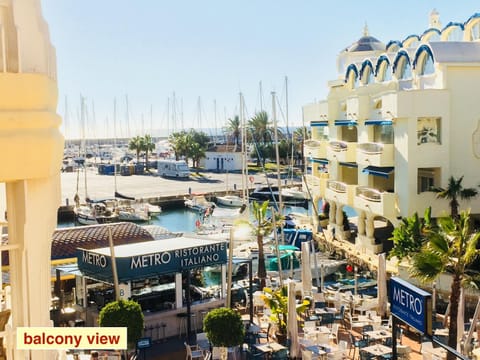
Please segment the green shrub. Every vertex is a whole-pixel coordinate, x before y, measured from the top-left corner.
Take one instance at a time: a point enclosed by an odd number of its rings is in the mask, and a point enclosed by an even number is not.
[[[240,314],[229,308],[219,308],[211,311],[207,314],[203,322],[203,328],[207,335],[207,337],[213,346],[224,347],[231,347],[243,344],[245,333],[245,329]]]
[[[141,307],[138,303],[132,300],[120,300],[109,303],[104,307],[102,309],[99,314],[99,325],[102,327],[127,327],[127,332],[128,344],[130,348],[134,347],[138,339],[142,338],[142,334],[144,325],[144,318]]]

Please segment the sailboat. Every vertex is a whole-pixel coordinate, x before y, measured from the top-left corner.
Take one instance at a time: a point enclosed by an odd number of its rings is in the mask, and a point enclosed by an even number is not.
[[[227,169],[226,176],[226,182],[227,194],[223,196],[217,196],[216,199],[216,203],[221,206],[238,208],[243,206],[244,202],[242,198],[236,195],[230,194],[228,194],[228,171]]]

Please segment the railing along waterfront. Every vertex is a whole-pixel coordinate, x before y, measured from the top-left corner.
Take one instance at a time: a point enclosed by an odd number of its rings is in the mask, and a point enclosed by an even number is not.
[[[356,195],[369,201],[377,202],[381,202],[382,198],[382,192],[379,191],[375,189],[370,188],[363,186],[358,186],[356,189]]]

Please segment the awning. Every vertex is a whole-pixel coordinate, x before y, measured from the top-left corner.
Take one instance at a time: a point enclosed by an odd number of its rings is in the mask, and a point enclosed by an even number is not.
[[[365,125],[393,125],[393,121],[392,120],[388,120],[380,119],[376,120],[370,119],[365,121]]]
[[[382,167],[368,166],[361,171],[364,173],[366,173],[370,175],[384,177],[384,178],[388,178],[390,174],[394,171],[394,167]]]
[[[335,126],[357,126],[357,122],[356,121],[348,120],[335,120]]]
[[[354,168],[358,168],[358,164],[357,163],[347,162],[340,162],[338,163],[342,166]]]
[[[327,164],[329,163],[328,159],[320,158],[310,158],[310,161],[314,163]]]
[[[311,121],[310,124],[311,127],[321,127],[328,126],[328,121]]]

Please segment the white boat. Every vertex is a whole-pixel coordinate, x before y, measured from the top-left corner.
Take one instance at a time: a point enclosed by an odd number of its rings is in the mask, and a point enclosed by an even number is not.
[[[214,203],[207,200],[206,199],[204,195],[194,195],[189,199],[185,199],[185,203],[184,201],[185,206],[193,210],[201,212],[205,212],[208,208],[209,209],[216,207]]]
[[[300,200],[304,200],[308,198],[307,194],[299,188],[297,187],[294,187],[290,188],[282,188],[281,193],[283,194],[281,195],[291,199]]]
[[[162,210],[160,206],[151,204],[149,203],[145,203],[143,204],[142,204],[145,208],[149,216],[156,216],[160,214],[161,214]]]
[[[104,204],[100,203],[90,205],[81,205],[74,208],[75,214],[75,218],[76,222],[82,225],[91,225],[109,223],[118,221],[118,215]]]
[[[217,196],[216,201],[218,205],[229,207],[241,207],[244,203],[243,199],[236,195],[226,195],[224,196]]]
[[[146,210],[139,207],[135,207],[127,205],[119,205],[116,209],[118,216],[118,221],[139,222],[145,222],[150,220],[150,216]]]

